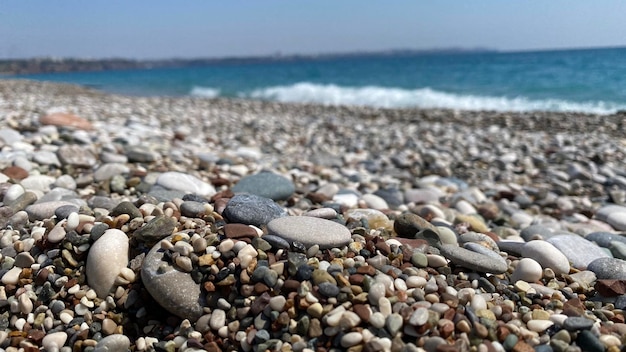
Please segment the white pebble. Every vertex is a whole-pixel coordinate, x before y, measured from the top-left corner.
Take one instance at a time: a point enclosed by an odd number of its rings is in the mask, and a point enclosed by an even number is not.
[[[45,336],[42,341],[42,345],[46,351],[56,351],[60,349],[64,345],[66,341],[68,336],[66,332],[55,332]]]
[[[78,226],[80,222],[79,216],[77,212],[73,212],[71,213],[70,213],[67,219],[66,227],[66,231],[71,231],[75,230]]]

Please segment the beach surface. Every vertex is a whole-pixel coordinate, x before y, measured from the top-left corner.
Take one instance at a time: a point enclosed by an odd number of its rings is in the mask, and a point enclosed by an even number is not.
[[[0,348],[10,351],[268,351],[620,351],[625,336],[626,280],[626,140],[623,136],[625,114],[605,115],[542,112],[508,113],[503,112],[370,108],[220,99],[119,96],[70,85],[0,79]]]

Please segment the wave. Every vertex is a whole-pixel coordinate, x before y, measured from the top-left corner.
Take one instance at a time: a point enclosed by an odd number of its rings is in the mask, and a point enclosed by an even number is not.
[[[219,97],[221,92],[220,89],[207,87],[195,86],[190,90],[190,95],[199,97],[214,98]]]
[[[524,97],[504,97],[456,94],[439,91],[429,88],[410,89],[390,88],[377,86],[349,87],[332,84],[318,84],[307,82],[295,83],[297,84],[275,86],[256,89],[246,93],[242,92],[237,96],[247,98],[269,100],[282,102],[313,103],[328,105],[357,105],[387,108],[405,108],[409,107],[432,108],[442,108],[460,110],[484,110],[521,112],[526,111],[549,111],[590,113],[603,115],[612,114],[620,110],[626,110],[626,105],[601,101],[577,102],[559,99],[547,99],[535,100]],[[205,90],[212,93],[219,93],[219,89],[195,87],[192,94]]]

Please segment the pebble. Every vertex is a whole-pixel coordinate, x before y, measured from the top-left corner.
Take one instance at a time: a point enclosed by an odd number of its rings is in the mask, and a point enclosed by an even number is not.
[[[280,175],[270,172],[262,172],[257,174],[246,176],[242,178],[232,188],[233,193],[247,193],[256,195],[262,197],[271,199],[276,201],[288,199],[295,191],[295,186],[292,181]]]
[[[129,239],[125,233],[116,229],[109,229],[92,245],[87,256],[86,273],[89,284],[95,291],[98,297],[103,299],[113,290],[115,280],[122,270],[127,267],[129,259]]]
[[[195,194],[206,197],[212,197],[216,192],[215,188],[210,184],[201,180],[194,176],[189,174],[171,171],[164,173],[159,176],[155,184],[170,190],[175,190]]]
[[[114,334],[105,337],[98,341],[93,351],[96,352],[121,352],[126,351],[130,348],[131,344],[130,340],[127,336],[120,334]]]
[[[514,282],[521,280],[528,282],[534,282],[540,280],[543,274],[543,270],[540,264],[536,261],[530,258],[522,258],[518,263],[516,267],[511,276],[511,281]]]
[[[621,259],[613,258],[599,258],[589,263],[587,269],[592,272],[596,275],[597,279],[622,280],[626,280],[626,261]]]
[[[539,240],[533,240],[524,244],[520,251],[521,256],[532,259],[538,263],[544,268],[549,268],[553,270],[556,275],[566,274],[569,273],[570,266],[568,258],[559,250],[554,246],[548,242]]]
[[[559,235],[550,238],[546,241],[553,245],[565,255],[575,268],[582,270],[586,269],[589,264],[596,259],[610,257],[607,253],[591,242],[578,235]]]
[[[297,241],[304,244],[307,248],[318,244],[320,249],[339,247],[347,245],[351,238],[351,233],[347,228],[335,222],[328,220],[319,218],[300,216],[290,216],[277,218],[269,222],[267,226],[269,234],[277,236],[282,238],[289,242]]]
[[[287,216],[286,211],[270,199],[250,194],[238,194],[229,200],[223,212],[224,217],[233,223],[240,223],[259,227],[267,225],[271,220]]]

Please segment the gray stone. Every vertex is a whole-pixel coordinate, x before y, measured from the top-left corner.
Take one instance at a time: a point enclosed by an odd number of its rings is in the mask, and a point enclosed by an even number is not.
[[[35,203],[37,200],[37,195],[33,192],[28,191],[23,193],[14,200],[10,201],[9,202],[5,201],[5,205],[7,206],[15,212],[25,209],[28,206]]]
[[[251,194],[238,194],[229,200],[223,212],[224,217],[231,223],[242,223],[259,227],[267,224],[274,219],[287,216],[286,211],[270,199]]]
[[[110,198],[111,197],[99,196],[94,196],[89,199],[87,203],[89,207],[93,209],[95,208],[99,208],[109,210],[113,209],[116,206],[120,203],[119,200],[115,200]]]
[[[118,216],[123,214],[127,214],[129,215],[131,219],[139,217],[140,218],[144,217],[143,216],[142,214],[139,210],[134,204],[128,201],[125,201],[121,202],[116,206],[112,209],[110,215],[113,216]]]
[[[541,239],[545,240],[551,237],[555,236],[554,230],[550,228],[540,225],[532,225],[528,226],[521,230],[520,235],[526,242],[533,240],[541,240]]]
[[[583,317],[568,317],[563,321],[562,328],[568,331],[587,330],[591,329],[594,325],[594,321],[590,319]]]
[[[304,216],[288,216],[274,219],[267,224],[268,233],[274,235],[281,237],[290,242],[298,241],[305,245],[307,248],[317,244],[322,249],[338,247],[342,247],[348,244],[351,239],[351,233],[346,227],[336,222],[324,219]]]
[[[385,200],[388,205],[392,207],[397,207],[404,204],[404,197],[403,193],[399,190],[395,188],[385,188],[375,191],[374,195],[378,196]]]
[[[431,230],[439,236],[439,232],[436,226],[435,226],[430,223],[425,219],[416,214],[410,213],[403,213],[396,218],[394,222],[394,229],[398,236],[408,238],[416,238],[417,234],[423,230],[427,229]]]
[[[138,146],[133,146],[125,149],[125,154],[127,157],[129,162],[146,163],[150,163],[155,161],[159,159],[160,155],[151,150],[147,149],[146,147]]]
[[[148,194],[149,195],[155,198],[159,201],[165,202],[170,201],[177,198],[181,199],[185,196],[186,192],[178,190],[167,190],[160,186],[153,186],[150,190]]]
[[[441,245],[439,249],[441,254],[442,255],[456,265],[469,269],[481,272],[496,274],[500,274],[506,272],[508,268],[506,261],[495,252],[478,244],[472,243],[465,243],[471,249],[460,247],[453,245]]]
[[[77,186],[75,179],[70,175],[66,174],[58,177],[54,184],[55,187],[59,187],[64,188],[70,190],[75,190]]]
[[[44,175],[31,175],[19,182],[26,190],[40,191],[46,193],[50,191],[50,187],[56,180],[55,178],[50,176]]]
[[[592,242],[587,240],[580,236],[576,235],[557,235],[546,240],[553,245],[565,255],[575,268],[582,270],[585,270],[589,264],[596,259],[601,258],[610,257],[608,253]]]
[[[79,198],[78,194],[74,191],[63,188],[54,188],[49,192],[44,195],[38,199],[36,203],[42,203],[54,201],[59,201],[63,200],[68,201]]]
[[[60,162],[64,165],[70,165],[79,168],[90,168],[96,165],[97,161],[95,157],[89,148],[82,147],[77,145],[62,145],[57,151],[57,156]]]
[[[613,258],[599,258],[588,264],[587,270],[594,272],[596,275],[597,279],[622,280],[626,280],[626,261],[621,259]]]
[[[433,189],[407,189],[404,194],[404,198],[407,203],[426,204],[439,204],[439,198],[443,196],[444,194]]]
[[[65,201],[50,201],[52,202],[39,203],[31,205],[25,208],[25,210],[28,214],[31,221],[38,220],[42,220],[50,218],[55,214],[56,209],[62,206],[70,205],[74,205],[76,204]]]
[[[619,241],[611,241],[608,248],[611,252],[612,255],[616,258],[622,259],[626,259],[626,243]]]
[[[109,163],[101,165],[95,172],[93,176],[95,181],[99,182],[111,179],[113,176],[118,175],[127,174],[131,171],[125,164],[115,163]]]
[[[576,343],[583,351],[588,352],[604,352],[605,348],[601,341],[589,330],[584,330],[579,332],[576,339]]]
[[[178,172],[166,172],[158,176],[156,184],[170,190],[175,190],[187,193],[192,193],[207,197],[213,196],[216,192],[215,188],[210,184],[201,180],[194,176],[189,174]]]
[[[134,232],[132,238],[137,241],[152,245],[166,237],[171,235],[175,229],[177,224],[176,220],[170,217],[161,215],[155,217],[146,224]]]
[[[188,217],[196,218],[202,215],[206,212],[206,209],[204,203],[193,201],[186,201],[181,204],[180,209],[182,215]]]
[[[97,343],[93,351],[96,352],[125,352],[129,349],[131,344],[130,340],[127,336],[120,334],[113,334],[115,335],[110,335],[103,338]]]
[[[10,146],[14,143],[22,141],[23,138],[21,134],[17,131],[11,128],[1,128],[0,131],[0,141],[3,141],[5,144]]]
[[[295,191],[295,187],[292,181],[280,175],[269,172],[262,172],[257,174],[246,176],[240,179],[239,182],[232,187],[232,191],[235,193],[248,193],[275,200],[284,200],[289,198]]]
[[[615,205],[611,204],[612,205],[607,205],[601,208],[596,212],[595,217],[598,220],[605,222],[610,225],[614,228],[621,231],[626,230],[626,206]]]
[[[176,269],[167,261],[163,258],[164,252],[161,248],[160,243],[156,243],[146,256],[142,265],[141,276],[144,285],[153,298],[164,308],[170,312],[184,319],[188,319],[193,322],[203,315],[203,308],[205,303],[204,298],[199,284],[195,283],[191,275]],[[171,236],[165,239],[170,240]]]
[[[66,205],[64,206],[58,207],[55,211],[55,215],[58,221],[59,220],[66,219],[71,213],[79,211],[79,207],[75,205]]]
[[[526,258],[530,258],[535,260],[544,268],[551,268],[557,275],[569,273],[570,267],[568,258],[559,250],[554,246],[548,242],[539,240],[535,240],[525,243],[521,250],[521,255]]]
[[[602,247],[609,248],[612,241],[619,241],[626,244],[626,237],[618,234],[614,234],[609,232],[592,232],[585,236],[585,239],[595,242]]]

